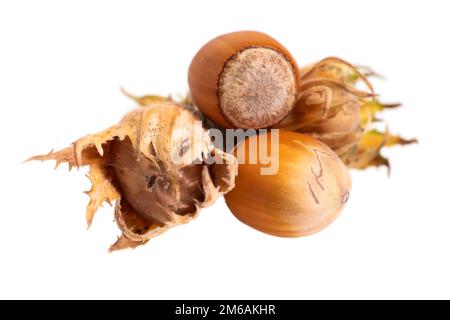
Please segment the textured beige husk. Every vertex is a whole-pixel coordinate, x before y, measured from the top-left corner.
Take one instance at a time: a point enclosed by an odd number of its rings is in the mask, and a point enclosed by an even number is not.
[[[340,156],[356,145],[363,130],[361,126],[360,109],[361,100],[373,97],[373,91],[370,83],[366,81],[369,92],[362,91],[355,88],[353,84],[354,80],[350,78],[350,74],[365,80],[363,75],[355,68],[343,60],[334,57],[324,59],[313,65],[301,69],[302,89],[297,102],[292,112],[284,119],[276,127],[308,134],[325,143]]]
[[[391,135],[388,131],[382,132],[377,132],[371,127],[372,123],[381,121],[376,116],[383,110],[399,107],[401,104],[382,104],[378,99],[367,77],[378,75],[368,68],[358,68],[343,60],[335,57],[329,57],[300,70],[302,88],[296,104],[293,109],[276,127],[308,134],[327,144],[343,161],[349,168],[362,169],[373,166],[389,166],[389,161],[381,155],[382,148],[416,142],[415,139],[408,140],[398,136]],[[359,83],[363,83],[367,90],[361,90],[356,87]]]
[[[146,243],[152,238],[175,226],[186,223],[196,217],[200,209],[211,205],[222,195],[233,188],[237,167],[236,158],[214,147],[207,133],[202,129],[201,141],[194,141],[193,121],[199,120],[191,110],[173,102],[162,99],[151,99],[142,106],[126,114],[118,124],[97,133],[88,135],[78,140],[70,147],[44,155],[34,156],[29,160],[56,160],[57,166],[64,162],[68,163],[70,169],[74,167],[88,166],[92,187],[87,193],[90,199],[86,212],[87,225],[91,225],[95,213],[104,202],[111,203],[115,202],[115,219],[122,233],[118,240],[111,246],[110,251],[128,248],[133,248]],[[130,192],[124,192],[132,183],[140,183],[137,188],[140,196],[145,196],[138,199],[129,199]],[[158,177],[155,184],[149,187],[142,183],[144,178],[142,174],[148,171]],[[135,159],[128,164],[120,162],[122,156],[116,152],[130,152]],[[174,154],[182,155],[183,164],[173,161]],[[118,179],[117,173],[126,171],[125,178]],[[208,156],[214,158],[215,163],[205,162]],[[141,205],[140,211],[135,209],[132,203]],[[189,150],[184,155],[180,148],[186,148],[186,144]],[[126,176],[131,171],[131,179]],[[159,213],[153,215],[153,209]],[[178,129],[186,129],[179,133]],[[197,159],[197,164],[192,163]],[[147,195],[149,200],[145,201]]]

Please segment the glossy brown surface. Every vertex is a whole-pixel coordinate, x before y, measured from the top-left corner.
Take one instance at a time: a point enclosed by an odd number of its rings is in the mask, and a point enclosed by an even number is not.
[[[188,79],[191,94],[195,103],[205,115],[220,126],[230,128],[235,126],[225,119],[220,110],[218,95],[218,85],[221,74],[226,64],[232,57],[245,48],[260,47],[271,48],[283,54],[291,63],[295,73],[297,82],[297,95],[300,88],[298,73],[298,67],[293,57],[286,48],[273,38],[263,33],[254,31],[241,31],[222,35],[210,41],[204,45],[194,57],[189,68]]]
[[[262,175],[260,170],[263,166],[259,160],[257,164],[240,163],[235,188],[225,196],[226,202],[230,209],[237,218],[246,224],[260,231],[277,236],[286,237],[294,237],[305,236],[318,232],[334,221],[341,211],[348,199],[351,186],[351,179],[347,168],[332,150],[318,140],[299,133],[284,131],[280,131],[279,156],[279,171],[274,175]],[[248,156],[250,147],[258,138],[254,136],[247,139],[239,145],[236,151],[237,155],[245,149]],[[271,143],[269,143],[269,150],[274,150]],[[264,148],[261,144],[258,152]],[[270,135],[267,141],[271,142]]]

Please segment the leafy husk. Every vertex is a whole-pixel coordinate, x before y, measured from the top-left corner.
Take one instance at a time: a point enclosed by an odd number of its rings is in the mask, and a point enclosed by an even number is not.
[[[358,169],[365,169],[372,166],[389,166],[389,161],[381,155],[381,151],[384,147],[409,144],[418,141],[414,139],[410,140],[391,135],[387,130],[383,132],[374,130],[373,125],[383,120],[378,117],[382,111],[400,107],[400,104],[387,104],[381,103],[368,77],[382,77],[368,67],[357,67],[339,58],[329,57],[309,66],[304,67],[300,71],[302,87],[298,100],[292,112],[275,127],[305,133],[314,137],[325,143],[338,154],[347,166]],[[361,83],[365,89],[359,89]]]
[[[125,115],[119,123],[105,130],[80,138],[69,147],[58,151],[32,157],[28,160],[56,160],[57,166],[61,163],[67,163],[70,169],[74,167],[88,167],[92,187],[87,193],[90,199],[86,212],[86,219],[89,228],[93,220],[95,213],[104,202],[111,203],[115,202],[115,219],[122,233],[116,242],[110,247],[111,251],[139,246],[175,226],[187,223],[197,216],[200,209],[211,205],[222,195],[233,188],[237,167],[236,159],[231,155],[215,148],[206,132],[202,129],[201,134],[196,136],[192,124],[198,119],[190,109],[168,99],[150,98],[135,100],[142,106]],[[213,156],[214,164],[209,160]]]

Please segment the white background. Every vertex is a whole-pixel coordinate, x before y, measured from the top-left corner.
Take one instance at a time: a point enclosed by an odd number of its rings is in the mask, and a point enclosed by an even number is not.
[[[256,1],[220,1],[1,1],[0,8],[0,112],[1,117],[0,234],[0,298],[450,298],[449,134],[450,130],[449,57],[450,6],[447,1]],[[289,239],[276,238],[257,232],[236,220],[221,200],[188,225],[176,228],[138,249],[108,254],[107,249],[118,234],[109,205],[99,211],[91,229],[86,231],[84,211],[89,198],[81,192],[90,188],[84,170],[68,172],[65,165],[53,172],[54,163],[19,163],[29,156],[66,146],[79,137],[113,124],[134,105],[118,91],[121,84],[134,93],[183,93],[187,88],[187,68],[196,50],[208,40],[220,34],[244,29],[260,30],[272,35],[290,49],[301,65],[332,55],[374,67],[389,79],[374,83],[386,102],[404,102],[404,108],[386,114],[392,132],[420,138],[420,145],[387,150],[393,166],[390,179],[384,169],[353,173],[353,188],[350,200],[341,217],[323,232],[307,238]]]

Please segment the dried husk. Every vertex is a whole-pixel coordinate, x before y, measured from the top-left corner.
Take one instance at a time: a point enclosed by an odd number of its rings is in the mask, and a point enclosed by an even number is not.
[[[405,145],[414,143],[418,143],[416,139],[406,139],[396,135],[391,134],[387,128],[384,132],[373,129],[364,132],[358,142],[358,145],[350,152],[348,152],[341,157],[344,163],[347,163],[350,168],[359,169],[365,169],[369,167],[374,167],[385,166],[388,170],[388,175],[390,172],[390,163],[388,159],[381,154],[381,151],[384,147],[389,148],[398,145]]]
[[[346,62],[337,58],[327,58],[317,63],[301,69],[302,89],[297,102],[292,112],[284,119],[276,127],[308,134],[325,143],[340,156],[356,144],[362,132],[360,112],[361,100],[374,96],[372,87],[365,77],[355,68]],[[361,91],[355,87],[353,74],[364,80],[370,92]]]
[[[186,223],[196,217],[200,209],[211,205],[220,196],[233,188],[237,167],[236,158],[214,147],[207,133],[202,128],[199,135],[195,131],[194,122],[199,120],[191,110],[170,100],[150,98],[138,101],[142,106],[126,114],[118,124],[100,132],[88,135],[76,141],[72,146],[56,152],[33,157],[29,160],[56,160],[58,166],[62,162],[68,163],[69,168],[85,166],[89,167],[89,176],[93,187],[87,193],[90,199],[86,212],[87,225],[91,225],[95,212],[105,202],[111,203],[115,201],[115,219],[122,233],[118,240],[111,246],[110,251],[128,248],[134,248],[147,242],[152,238],[175,226]]]
[[[386,144],[382,138],[374,149],[369,142],[373,137],[373,131],[372,124],[381,120],[377,118],[378,113],[386,109],[398,108],[401,104],[384,104],[379,101],[367,76],[379,76],[369,68],[358,68],[343,60],[335,57],[328,57],[313,65],[302,68],[300,73],[302,85],[302,89],[297,102],[292,112],[275,127],[308,134],[327,144],[343,161],[349,168],[364,169],[371,166],[389,166],[388,160],[381,155],[381,150]],[[379,132],[381,136],[394,137],[390,146],[400,144],[408,144],[417,141],[404,139],[398,136],[392,136],[387,132]],[[360,83],[364,83],[365,90],[357,89]]]

